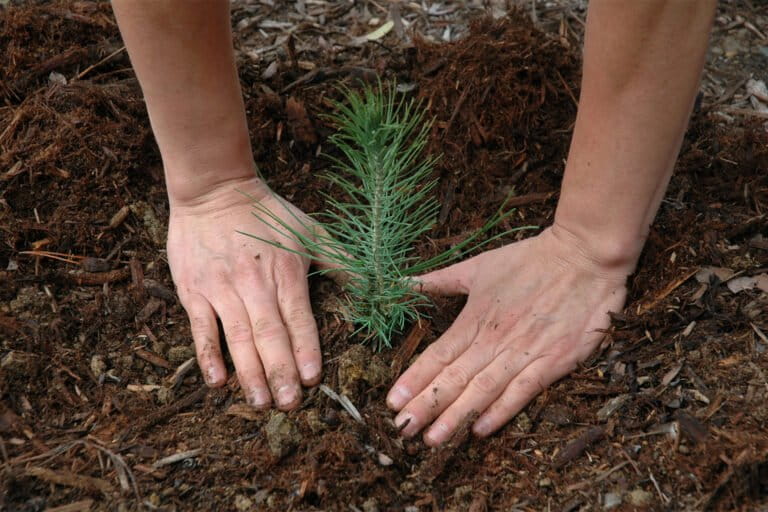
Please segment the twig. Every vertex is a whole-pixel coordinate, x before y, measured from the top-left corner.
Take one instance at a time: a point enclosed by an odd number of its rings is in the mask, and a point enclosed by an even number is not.
[[[164,466],[174,464],[178,462],[196,457],[201,453],[202,453],[202,449],[195,449],[177,453],[163,458],[157,461],[152,465],[153,469],[158,469]]]
[[[108,55],[96,63],[90,66],[77,75],[75,79],[78,80],[82,79],[84,76],[95,68],[111,59],[113,57],[125,50],[125,46],[123,46]]]

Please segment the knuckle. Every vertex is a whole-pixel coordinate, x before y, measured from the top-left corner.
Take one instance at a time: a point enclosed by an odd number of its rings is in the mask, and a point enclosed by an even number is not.
[[[283,255],[275,259],[274,266],[274,272],[284,280],[287,278],[291,278],[303,273],[304,268],[303,261],[296,255],[291,254],[287,255]]]
[[[482,393],[487,394],[494,394],[497,392],[499,385],[499,381],[494,377],[489,374],[484,372],[484,373],[479,374],[472,380],[472,384],[476,389]]]
[[[236,345],[248,343],[252,343],[252,338],[250,329],[246,325],[239,323],[231,324],[226,331],[227,339],[230,344]]]
[[[254,335],[252,336],[264,339],[284,337],[285,333],[285,327],[282,323],[271,320],[258,320],[254,322],[252,329]]]
[[[287,323],[298,329],[306,329],[314,327],[314,318],[310,312],[305,307],[299,306],[288,307],[285,314],[286,318],[285,319]]]
[[[465,388],[470,381],[468,373],[464,367],[455,364],[447,367],[443,372],[443,377],[449,384],[458,388]]]
[[[445,366],[447,366],[455,360],[455,349],[452,343],[443,342],[441,343],[435,343],[429,347],[429,357],[435,361]]]
[[[212,324],[209,318],[205,316],[201,315],[193,315],[189,317],[190,323],[190,328],[193,338],[197,339],[198,338],[203,339],[208,338],[212,329]]]

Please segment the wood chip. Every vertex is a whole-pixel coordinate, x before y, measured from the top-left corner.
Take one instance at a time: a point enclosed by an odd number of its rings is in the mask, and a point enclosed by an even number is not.
[[[86,512],[90,510],[93,503],[93,499],[86,499],[64,505],[53,507],[46,508],[44,512]]]
[[[38,478],[47,482],[92,492],[100,492],[107,495],[112,494],[117,490],[108,482],[100,478],[91,477],[77,474],[66,471],[55,471],[41,467],[33,466],[25,469],[25,474]]]
[[[603,438],[605,434],[605,430],[601,427],[595,426],[584,431],[580,436],[569,443],[565,446],[553,463],[555,468],[559,468],[580,456],[590,445]]]
[[[257,410],[245,403],[233,403],[225,412],[226,415],[239,417],[249,421],[257,421],[265,418],[265,414],[262,412]]]

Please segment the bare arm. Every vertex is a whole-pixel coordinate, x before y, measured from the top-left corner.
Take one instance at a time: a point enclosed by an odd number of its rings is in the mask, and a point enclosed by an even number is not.
[[[199,201],[215,187],[228,181],[253,177],[254,170],[241,91],[234,61],[230,23],[229,2],[225,0],[184,1],[176,0],[113,0],[113,9],[118,20],[121,32],[143,91],[153,130],[163,158],[169,195],[171,202]]]
[[[226,368],[223,362],[216,318],[220,318],[241,387],[249,403],[258,408],[269,408],[274,401],[281,409],[291,409],[301,402],[301,383],[312,386],[320,380],[321,356],[316,325],[310,307],[306,277],[309,261],[238,234],[237,229],[265,238],[276,236],[271,229],[253,218],[251,202],[236,190],[261,198],[264,206],[277,213],[291,207],[271,194],[255,173],[241,91],[234,63],[228,0],[113,0],[113,7],[126,45],[144,93],[151,124],[162,155],[170,204],[170,213],[167,248],[170,267],[180,300],[188,315],[200,367],[209,386],[222,386],[226,381]],[[302,213],[294,210],[293,215],[284,215],[287,222],[302,230],[297,218]],[[301,249],[289,240],[282,240],[289,248]]]
[[[481,414],[472,428],[477,435],[488,435],[501,427],[547,386],[567,374],[592,353],[610,322],[608,312],[622,310],[626,296],[626,277],[632,273],[669,180],[679,149],[698,85],[715,7],[715,0],[591,0],[589,7],[584,57],[584,72],[579,110],[554,225],[537,236],[487,253],[423,277],[425,289],[436,293],[468,295],[467,304],[450,329],[420,356],[389,392],[388,404],[399,413],[395,421],[408,437],[425,428],[425,442],[435,445],[445,441],[473,410]]]
[[[594,0],[590,3],[585,41],[583,83],[578,115],[556,216],[556,224],[586,242],[585,250],[610,265],[633,266],[641,250],[670,178],[680,147],[698,87],[716,2],[712,0],[644,0],[633,2],[618,2],[610,0]]]

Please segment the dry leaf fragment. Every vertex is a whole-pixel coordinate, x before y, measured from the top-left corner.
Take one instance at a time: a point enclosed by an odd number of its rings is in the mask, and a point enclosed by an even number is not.
[[[757,288],[767,293],[768,293],[768,274],[760,274],[756,276],[744,276],[733,279],[727,282],[727,286],[732,293],[738,293],[742,291]]]
[[[728,268],[716,267],[711,266],[709,267],[704,267],[696,273],[695,277],[699,283],[708,284],[713,275],[718,278],[722,282],[727,281],[735,275],[735,272]]]

